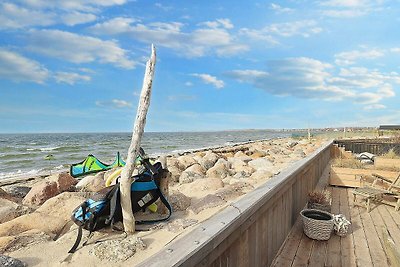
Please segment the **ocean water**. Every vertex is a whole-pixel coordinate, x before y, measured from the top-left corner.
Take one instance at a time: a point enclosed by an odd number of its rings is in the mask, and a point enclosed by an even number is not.
[[[0,179],[5,178],[19,176],[26,176],[47,175],[51,173],[68,169],[71,164],[79,162],[85,159],[88,154],[93,154],[101,161],[108,164],[112,163],[118,150],[124,160],[125,159],[131,138],[131,133],[58,133],[56,134],[0,134]],[[157,156],[163,154],[171,154],[196,149],[219,146],[257,140],[291,136],[292,133],[278,131],[258,130],[250,131],[195,132],[146,132],[143,137],[142,146],[147,153],[152,156]],[[52,160],[46,160],[45,157],[52,154]]]

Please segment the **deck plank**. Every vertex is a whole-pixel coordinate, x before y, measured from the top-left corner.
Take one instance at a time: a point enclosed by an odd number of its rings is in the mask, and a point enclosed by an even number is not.
[[[384,242],[385,244],[384,238],[383,231],[387,229],[387,227],[381,216],[380,212],[379,212],[378,208],[376,209],[371,210],[370,215],[373,223],[375,227],[376,232],[382,247],[384,247]],[[389,263],[388,259],[386,259],[387,263],[385,264],[389,264]],[[385,252],[386,257],[387,257],[386,253]],[[386,251],[384,250],[383,250],[384,252]]]
[[[355,267],[356,265],[356,261],[354,243],[354,238],[353,234],[352,225],[350,225],[348,230],[348,234],[344,237],[340,237],[341,249],[341,266]],[[347,189],[342,188],[341,190],[340,188],[340,213],[343,214],[351,223],[351,219],[348,195]]]
[[[303,233],[302,232],[302,237],[296,254],[292,265],[293,267],[308,266],[311,253],[313,246],[313,240],[309,238]]]
[[[353,232],[353,236],[355,241],[354,244],[356,259],[357,266],[373,266],[372,260],[367,242],[365,242],[367,239],[364,230],[360,214],[359,209],[364,209],[354,205],[354,200],[351,192],[348,190],[349,198],[349,205],[351,206],[350,213],[351,218],[353,227],[352,226]]]
[[[327,266],[341,266],[341,250],[340,237],[333,233],[331,237],[328,241],[327,248],[327,252],[325,264]],[[339,214],[340,198],[340,192],[338,188],[332,187],[328,187],[327,190],[331,191],[332,203],[331,213],[335,214]]]
[[[315,240],[313,246],[311,253],[309,262],[309,266],[316,267],[322,266],[321,267],[325,266],[325,262],[327,253],[327,243],[329,242],[323,241],[319,241]]]

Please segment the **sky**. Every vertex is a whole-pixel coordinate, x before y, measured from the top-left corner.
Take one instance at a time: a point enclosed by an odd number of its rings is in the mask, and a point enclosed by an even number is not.
[[[151,54],[151,44],[155,44],[157,56],[150,107],[145,131],[165,132],[176,131],[211,131],[241,129],[281,129],[368,126],[374,127],[384,124],[400,124],[400,116],[400,5],[398,1],[373,0],[281,1],[249,1],[227,0],[218,1],[70,0],[0,0],[0,133],[69,132],[128,132],[132,130],[142,85],[146,62]]]

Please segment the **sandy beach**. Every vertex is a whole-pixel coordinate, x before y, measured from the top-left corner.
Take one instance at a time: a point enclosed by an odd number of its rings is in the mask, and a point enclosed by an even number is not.
[[[114,266],[127,265],[132,266],[151,256],[170,242],[189,232],[199,223],[206,220],[234,201],[260,185],[292,164],[313,152],[326,140],[322,138],[308,139],[281,138],[190,152],[167,157],[169,175],[169,201],[173,208],[173,213],[169,221],[142,227],[147,231],[138,231],[132,236],[127,237],[121,232],[117,232],[106,229],[95,233],[86,246],[80,247],[74,254],[68,255],[68,251],[75,241],[78,227],[74,224],[66,228],[56,241],[51,240],[60,232],[62,227],[70,220],[71,212],[94,192],[104,187],[104,182],[114,170],[94,175],[90,175],[78,181],[67,174],[59,174],[31,179],[8,180],[4,178],[1,182],[0,200],[4,203],[0,211],[0,253],[20,260],[30,266],[100,266],[107,265]],[[138,217],[158,216],[147,211]],[[52,193],[50,189],[52,185],[56,188]],[[87,233],[83,233],[85,241]]]

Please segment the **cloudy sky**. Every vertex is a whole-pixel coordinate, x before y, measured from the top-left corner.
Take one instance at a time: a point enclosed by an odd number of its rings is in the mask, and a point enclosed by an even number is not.
[[[400,34],[400,5],[398,1],[373,0],[283,1],[203,1],[81,0],[0,0],[0,133],[31,132],[108,132],[131,131],[141,88],[146,61],[150,54],[151,43],[155,44],[157,51],[157,63],[151,103],[145,131],[197,131],[260,128],[305,128],[355,126],[377,126],[381,124],[400,123]]]

